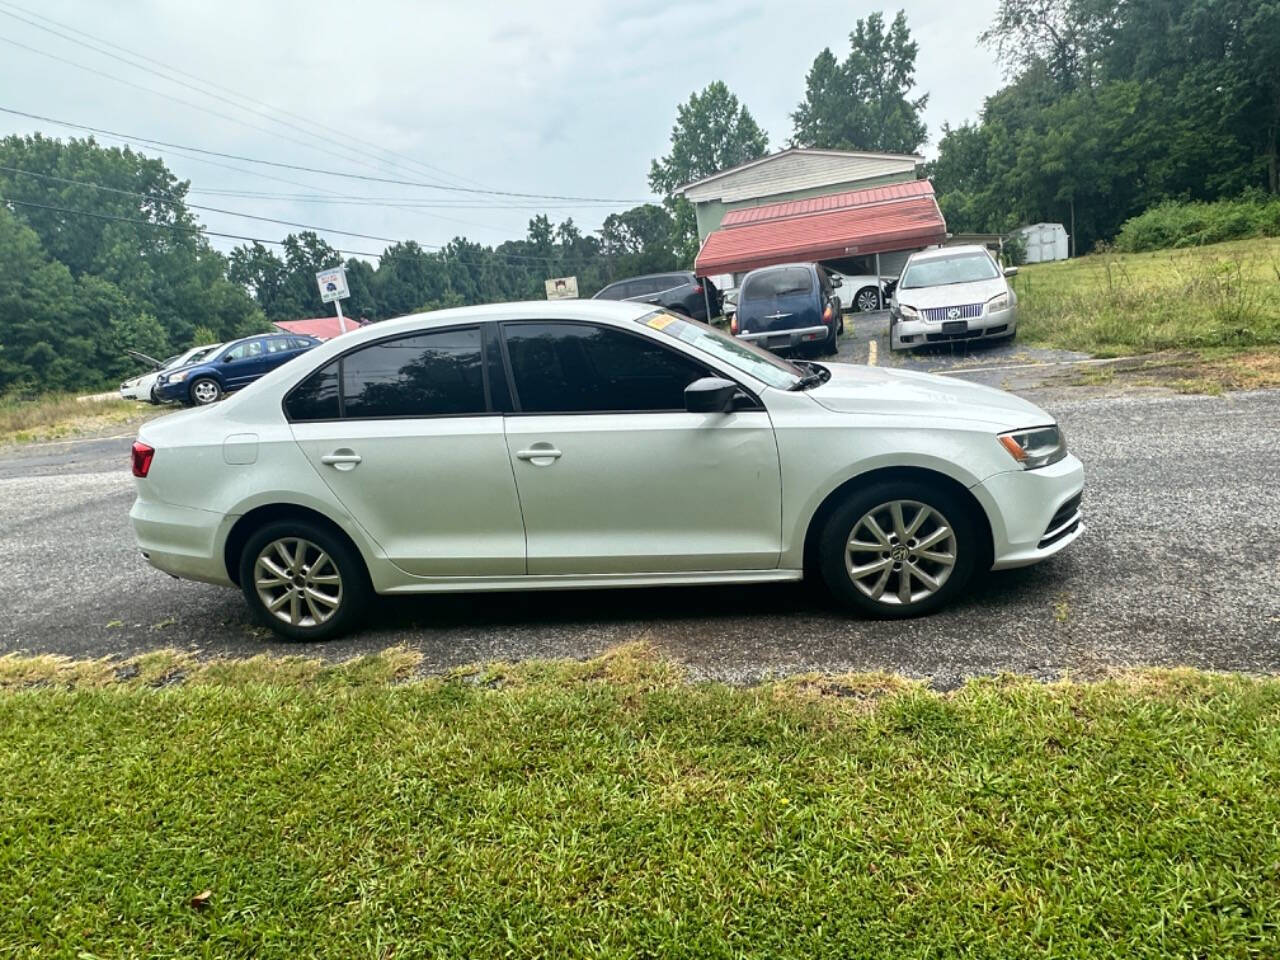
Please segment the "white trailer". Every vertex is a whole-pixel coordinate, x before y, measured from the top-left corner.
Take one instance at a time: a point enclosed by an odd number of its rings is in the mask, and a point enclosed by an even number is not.
[[[1065,260],[1069,257],[1068,233],[1062,223],[1038,223],[1017,228],[1013,233],[1022,238],[1026,251],[1026,263],[1034,263]]]

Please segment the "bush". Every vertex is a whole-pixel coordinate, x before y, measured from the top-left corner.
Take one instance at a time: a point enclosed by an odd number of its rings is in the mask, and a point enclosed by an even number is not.
[[[1125,222],[1115,240],[1115,249],[1122,252],[1140,252],[1160,249],[1198,246],[1238,239],[1257,237],[1280,236],[1280,198],[1259,193],[1252,193],[1235,200],[1223,200],[1210,203],[1171,201],[1159,204]]]

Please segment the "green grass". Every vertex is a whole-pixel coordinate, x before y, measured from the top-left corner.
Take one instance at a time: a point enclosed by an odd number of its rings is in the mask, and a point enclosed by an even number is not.
[[[1019,296],[1020,335],[1030,342],[1104,356],[1119,356],[1169,350],[1243,349],[1280,346],[1280,237],[1232,242],[1203,247],[1132,254],[1100,253],[1059,263],[1024,266],[1014,282]]]
[[[1273,957],[1280,953],[1280,681],[1176,671],[1125,674],[1099,683],[1040,684],[1011,678],[976,681],[946,696],[891,677],[799,678],[744,689],[687,682],[672,665],[633,648],[596,661],[497,666],[414,680],[414,657],[401,651],[332,668],[304,660],[204,664],[162,653],[131,665],[0,658],[0,956],[137,957],[1084,957]]]
[[[81,399],[69,394],[48,394],[32,398],[0,397],[0,445],[56,439],[99,431],[108,428],[139,422],[168,410],[114,397],[107,399]]]

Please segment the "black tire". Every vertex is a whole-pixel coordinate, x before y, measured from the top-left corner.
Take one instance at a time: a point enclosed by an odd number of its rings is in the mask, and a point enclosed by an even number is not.
[[[239,579],[243,595],[255,619],[285,639],[304,642],[326,641],[348,632],[360,622],[373,593],[366,567],[358,554],[345,540],[319,524],[300,519],[287,519],[267,524],[249,537],[239,559]],[[329,567],[318,557],[321,551],[328,557],[338,576],[336,607],[319,623],[306,609],[325,611],[328,604],[310,601],[300,592],[297,606],[298,622],[291,622],[271,612],[259,591],[257,573],[258,560],[263,551],[280,541],[303,542],[315,550],[304,548],[301,569],[295,571],[284,563],[282,554],[274,549],[269,555],[280,569],[302,576],[304,580],[282,581],[278,587],[265,587],[267,594],[276,598],[297,591],[297,586],[321,591],[327,596],[334,597],[332,584],[309,581],[312,575],[327,579]],[[283,604],[284,616],[288,617],[293,604],[291,597]]]
[[[195,406],[213,404],[223,397],[223,389],[216,379],[209,377],[199,377],[190,384],[188,393],[190,404]]]
[[[875,619],[901,619],[929,614],[945,605],[966,587],[983,552],[979,527],[968,506],[944,487],[910,479],[900,481],[884,481],[855,492],[829,515],[820,534],[817,559],[823,579],[839,604]],[[882,521],[890,518],[886,505],[904,500],[925,506],[935,512],[924,519],[920,530],[925,541],[944,526],[951,531],[950,552],[955,561],[949,569],[919,554],[906,544],[921,542],[913,538],[903,543],[890,524],[887,532]],[[873,511],[881,518],[877,524],[890,540],[903,545],[902,554],[896,553],[890,544],[884,550],[845,552],[855,533],[867,536],[862,520]],[[886,561],[889,565],[882,599],[874,599],[857,584],[848,567],[861,570]],[[908,584],[907,595],[923,595],[907,603],[893,602],[905,574]],[[862,577],[863,585],[874,590],[884,570],[872,570]],[[917,570],[941,584],[930,592],[923,578],[906,571]],[[916,516],[911,507],[901,507],[907,529]],[[944,538],[936,554],[929,550],[929,556],[945,554],[949,548]],[[945,522],[935,524],[935,516]],[[885,505],[884,514],[876,509]],[[876,542],[860,539],[855,542]]]
[[[833,325],[830,332],[830,336],[824,341],[820,352],[825,355],[832,356],[837,355],[839,350],[838,339],[838,334],[835,326]]]
[[[870,310],[880,309],[879,291],[874,287],[868,286],[859,289],[855,294],[852,303],[854,312],[867,312]],[[869,298],[877,305],[870,307],[864,307],[860,302]]]
[[[158,398],[155,385],[153,384],[152,388],[150,389],[148,402],[153,405],[159,405],[161,401]]]

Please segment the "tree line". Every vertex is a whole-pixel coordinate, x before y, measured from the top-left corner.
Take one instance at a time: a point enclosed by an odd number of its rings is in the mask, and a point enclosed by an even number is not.
[[[1280,0],[1001,0],[994,20],[979,40],[1007,70],[1008,84],[986,100],[976,121],[942,127],[936,157],[928,166],[951,231],[997,232],[1037,220],[1065,221],[1080,252],[1114,236],[1126,219],[1170,199],[1203,201],[1280,191]],[[136,369],[124,348],[161,356],[197,343],[265,330],[270,322],[325,314],[313,275],[345,258],[314,232],[291,233],[279,245],[247,241],[225,255],[212,247],[187,202],[188,182],[178,180],[159,159],[85,139],[56,140],[37,135],[0,141],[0,392],[85,388],[117,379]],[[679,186],[767,154],[770,140],[748,109],[722,82],[714,82],[678,105],[667,154],[652,161],[648,186],[663,200],[609,215],[594,234],[540,214],[529,221],[525,237],[490,246],[459,236],[437,250],[409,241],[389,245],[376,260],[346,256],[351,293],[345,312],[371,320],[445,306],[542,297],[546,277],[576,275],[584,296],[619,277],[691,267],[698,241],[692,207],[675,193]],[[857,20],[842,51],[820,50],[801,84],[787,146],[915,153],[929,141],[914,70],[919,48],[901,11],[889,21],[879,12]]]

